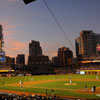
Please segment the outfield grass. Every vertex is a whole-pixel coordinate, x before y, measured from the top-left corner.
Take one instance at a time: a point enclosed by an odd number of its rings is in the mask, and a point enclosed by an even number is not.
[[[24,76],[10,77],[6,77],[0,78],[0,89],[11,90],[22,91],[26,92],[39,93],[44,93],[44,94],[46,93],[46,89],[47,89],[47,93],[50,94],[51,94],[51,90],[54,89],[54,95],[70,96],[74,97],[89,98],[93,99],[96,98],[94,99],[100,98],[100,97],[96,96],[96,94],[86,94],[76,93],[75,90],[80,89],[84,89],[84,88],[87,83],[88,88],[92,88],[94,84],[95,86],[96,84],[96,87],[100,86],[100,81],[84,81],[86,82],[82,81],[72,81],[72,83],[76,83],[78,85],[69,86],[63,84],[68,83],[70,82],[68,80],[66,81],[62,79],[69,79],[70,75],[41,75],[39,76]],[[20,87],[14,86],[8,86],[8,84],[17,83],[21,82],[19,81],[22,80],[24,82],[32,81],[36,82],[34,81],[45,80],[55,80],[54,82],[42,83],[35,84],[28,88],[26,87],[25,86],[22,90]],[[71,75],[71,78],[74,79],[96,79],[96,77],[97,75],[78,75],[75,74]],[[98,75],[98,77],[100,80],[100,75]],[[64,81],[59,81],[62,80]]]

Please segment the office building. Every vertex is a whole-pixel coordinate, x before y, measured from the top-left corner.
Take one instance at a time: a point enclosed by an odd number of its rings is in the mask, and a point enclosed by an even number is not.
[[[60,67],[59,60],[58,56],[54,56],[53,58],[52,56],[52,65],[55,67]]]
[[[2,31],[3,31],[2,25],[0,25],[0,51],[2,51],[4,42],[3,41],[3,35]]]
[[[15,58],[12,58],[8,56],[6,56],[6,60],[4,68],[5,67],[6,67],[14,69],[15,67]]]
[[[16,58],[16,68],[14,69],[18,70],[22,70],[22,72],[25,68],[25,55],[23,54],[18,54],[18,56]]]
[[[15,58],[11,58],[11,68],[15,70]]]
[[[3,35],[2,31],[3,31],[2,25],[0,25],[0,40],[3,40]]]
[[[0,67],[5,67],[7,65],[5,63],[6,59],[4,50],[4,46],[3,35],[2,31],[3,31],[2,25],[0,25]]]
[[[83,57],[87,57],[95,55],[97,55],[97,52],[96,47],[99,42],[100,44],[100,34],[97,34],[95,33],[91,30],[85,30],[81,32],[80,31],[80,36],[75,39],[76,51],[76,56],[79,57],[79,56]]]
[[[73,53],[70,49],[65,47],[62,47],[58,49],[58,56],[59,62],[61,67],[68,67],[67,64],[67,60],[71,58],[73,58]]]
[[[31,43],[29,43],[29,56],[33,56],[31,57],[35,56],[33,57],[40,55],[42,55],[42,49],[41,49],[39,41],[35,41],[33,39]]]
[[[40,41],[36,41],[32,40],[30,44],[29,42],[29,50],[28,65],[28,71],[29,71],[33,74],[48,74],[52,73],[52,69],[50,61],[48,56],[43,55],[42,53],[42,49],[39,42]]]

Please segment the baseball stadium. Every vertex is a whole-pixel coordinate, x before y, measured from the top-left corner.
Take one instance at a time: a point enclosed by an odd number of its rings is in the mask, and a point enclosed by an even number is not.
[[[19,95],[33,95],[50,96],[55,96],[65,98],[88,99],[99,99],[100,97],[100,75],[95,74],[89,75],[83,74],[70,74],[66,75],[47,75],[31,76],[24,76],[8,77],[1,77],[0,80],[0,91],[4,93],[9,93]],[[96,88],[94,92],[93,89],[93,88],[94,84]]]
[[[75,51],[74,47],[71,42],[73,42],[74,33],[78,33],[79,29],[90,28],[97,30],[97,26],[99,21],[95,22],[96,21],[94,16],[90,17],[91,16],[87,14],[96,15],[96,13],[91,13],[94,12],[100,11],[95,7],[99,7],[99,2],[93,4],[89,2],[85,1],[85,3],[73,0],[75,2],[73,3],[66,0],[64,2],[60,2],[64,0],[51,0],[54,2],[44,0],[40,0],[38,5],[24,6],[27,4],[39,0],[20,0],[22,2],[26,4],[21,6],[20,2],[16,4],[19,0],[2,0],[0,1],[5,1],[0,3],[3,6],[0,6],[2,11],[1,12],[1,23],[6,28],[4,32],[6,37],[6,43],[7,47],[5,46],[6,50],[4,50],[4,46],[3,31],[2,25],[0,25],[0,100],[100,100],[100,34],[95,33],[91,30],[84,30],[80,32],[80,36],[75,39],[76,53],[75,57]],[[35,41],[34,39],[41,40],[42,45],[45,49],[45,54],[43,53],[42,48],[39,41]],[[46,6],[51,15],[49,15],[48,13],[42,5],[42,4]],[[50,24],[55,22],[56,22],[58,28],[54,25]],[[63,34],[65,39],[64,40],[59,33]],[[51,61],[49,58],[50,55],[53,56]],[[60,12],[62,13],[57,13],[57,8]],[[58,48],[62,45],[66,45],[65,46]],[[55,51],[58,47],[57,54]],[[55,20],[50,19],[51,16]],[[65,17],[63,16],[62,12],[64,13]],[[86,5],[89,3],[91,6]],[[69,49],[70,46],[73,50]],[[7,1],[7,5],[3,5],[6,3]],[[48,4],[48,3],[50,3],[50,8]],[[51,6],[54,6],[51,10]],[[88,11],[87,7],[89,8],[89,13]],[[99,16],[99,13],[97,13],[97,16]],[[68,18],[74,18],[75,20]],[[87,18],[91,19],[91,20],[87,20]],[[65,23],[61,23],[61,19],[63,22]],[[69,22],[75,22],[72,24]],[[69,28],[72,31],[68,31]],[[66,38],[67,42],[64,42]],[[30,42],[29,44],[29,40],[33,40]],[[27,59],[24,59],[26,55]],[[38,4],[37,2],[33,4]],[[1,8],[4,6],[6,8]],[[60,9],[58,8],[63,8],[65,9]],[[63,17],[59,17],[59,15],[62,16]],[[94,27],[89,27],[92,25]],[[69,42],[69,47],[67,46]],[[9,57],[13,55],[14,57]],[[26,53],[29,51],[29,54]],[[58,5],[54,5],[57,3]],[[45,13],[41,11],[45,11]],[[70,10],[69,12],[68,14],[68,10]],[[67,35],[69,35],[70,39]],[[47,55],[49,52],[49,56]],[[65,8],[70,7],[72,8]],[[78,8],[76,7],[81,6]],[[53,8],[57,7],[56,9]],[[68,6],[65,5],[68,4]],[[92,21],[93,19],[94,23]],[[16,54],[16,59],[15,56]]]

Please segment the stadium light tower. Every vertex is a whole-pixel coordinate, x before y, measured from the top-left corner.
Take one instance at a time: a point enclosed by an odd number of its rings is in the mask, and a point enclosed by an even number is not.
[[[25,4],[31,3],[32,2],[37,0],[23,0]]]

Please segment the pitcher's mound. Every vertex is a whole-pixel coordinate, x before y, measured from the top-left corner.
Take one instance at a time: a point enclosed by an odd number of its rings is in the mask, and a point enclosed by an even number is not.
[[[68,83],[63,84],[66,85],[78,85],[75,83],[70,83],[72,84]]]

